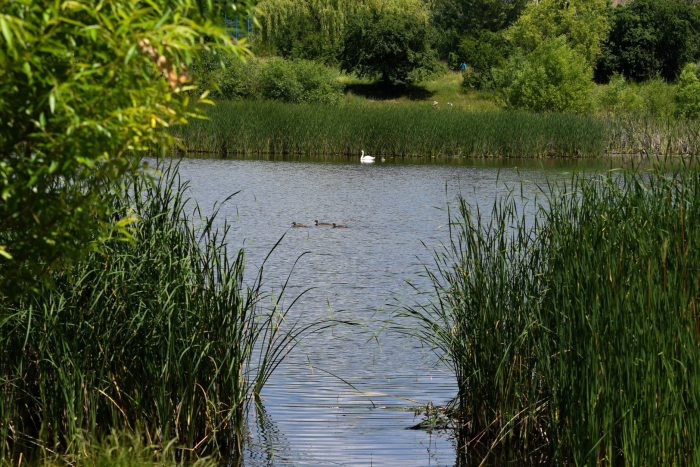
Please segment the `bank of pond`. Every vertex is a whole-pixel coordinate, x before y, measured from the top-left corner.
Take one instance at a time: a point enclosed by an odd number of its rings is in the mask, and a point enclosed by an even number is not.
[[[446,363],[459,388],[452,403],[439,413],[449,418],[459,450],[476,449],[485,457],[499,456],[526,463],[536,457],[549,464],[597,466],[659,465],[700,466],[700,342],[697,306],[700,299],[700,173],[693,161],[668,166],[652,165],[591,174],[573,173],[568,179],[541,186],[538,199],[526,199],[518,189],[497,198],[492,206],[472,206],[462,197],[448,207],[449,242],[433,251],[434,262],[424,269],[433,286],[412,305],[404,305],[385,317],[389,328],[434,350],[438,358]],[[94,447],[102,446],[118,458],[119,436],[151,462],[177,463],[207,456],[234,458],[241,453],[248,413],[255,410],[272,372],[305,335],[355,323],[330,316],[303,323],[286,319],[289,308],[264,288],[264,264],[253,281],[244,281],[245,252],[230,249],[228,226],[217,228],[214,217],[195,222],[175,169],[162,168],[162,176],[153,186],[140,182],[125,188],[114,210],[114,220],[129,215],[139,219],[131,241],[109,240],[104,251],[92,253],[74,266],[50,271],[50,281],[4,307],[0,316],[0,455],[4,464],[65,455],[83,465],[109,465]],[[552,127],[562,136],[587,129],[594,139],[605,132],[591,119],[588,127],[577,127],[578,116],[537,116],[543,136]],[[241,117],[231,110],[231,126],[216,126],[229,144],[253,144],[252,107]],[[519,128],[518,114],[492,114],[486,127],[496,135],[499,127]],[[431,109],[416,111],[436,135],[451,121]],[[361,132],[368,152],[404,147]],[[251,130],[250,141],[224,137],[230,132]],[[321,125],[324,115],[313,117],[308,108],[290,108]],[[351,135],[354,125],[339,118],[327,127],[344,124]],[[260,114],[275,118],[275,114],[272,107],[263,107]],[[527,202],[536,206],[534,216],[522,208]],[[362,112],[353,110],[355,122],[362,122]]]
[[[289,154],[312,155],[334,154],[359,155],[362,150],[371,155],[394,156],[535,157],[595,157],[607,154],[649,154],[680,155],[700,153],[700,125],[699,121],[668,117],[657,117],[601,115],[593,116],[558,113],[531,113],[519,111],[472,111],[447,105],[372,103],[337,105],[299,105],[267,101],[242,101],[219,101],[204,112],[202,119],[193,119],[186,125],[172,127],[169,132],[182,140],[178,150],[187,153],[242,154]]]

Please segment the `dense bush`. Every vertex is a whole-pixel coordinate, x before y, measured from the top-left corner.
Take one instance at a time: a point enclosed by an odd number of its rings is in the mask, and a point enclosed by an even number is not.
[[[336,79],[338,73],[318,63],[306,60],[288,60],[278,57],[265,60],[250,59],[245,62],[229,59],[224,70],[214,69],[211,76],[216,85],[214,96],[219,98],[230,99],[244,98],[249,99],[270,99],[293,103],[316,103],[335,104],[339,102],[343,95],[343,87]],[[205,73],[212,67],[205,65]],[[209,62],[216,61],[210,57]]]
[[[317,63],[305,60],[296,60],[292,61],[276,58],[264,63],[260,71],[260,81],[261,97],[271,99],[294,103],[338,103],[342,95],[342,85],[335,80],[337,73]]]
[[[425,20],[411,12],[378,8],[372,8],[356,15],[346,28],[345,35],[344,50],[342,56],[341,66],[344,71],[353,72],[362,77],[376,78],[387,84],[396,85],[405,85],[425,78],[426,73],[440,68],[436,55],[428,45],[428,26]]]
[[[698,66],[693,64],[689,64],[684,67],[678,80],[678,88],[676,96],[677,109],[677,113],[681,116],[689,118],[696,119],[700,117],[700,81],[698,78]]]
[[[629,83],[620,73],[615,73],[608,84],[597,88],[596,104],[600,110],[607,113],[648,116],[655,117],[663,117],[672,116],[676,111],[676,106],[674,102],[676,91],[675,87],[658,77],[649,80],[643,83]]]
[[[460,42],[458,49],[458,53],[459,61],[467,64],[470,68],[470,72],[464,74],[464,87],[484,88],[491,80],[491,70],[494,68],[499,68],[504,66],[510,50],[509,44],[500,33],[495,33],[488,31],[482,31],[473,36],[466,36]]]
[[[543,42],[531,54],[524,56],[520,52],[510,58],[506,66],[502,69],[494,71],[494,80],[507,107],[524,109],[532,111],[565,111],[582,112],[588,110],[591,105],[592,71],[583,58],[569,47],[563,37]]]
[[[611,18],[612,26],[596,68],[596,80],[605,83],[614,72],[622,73],[625,77],[639,81],[649,79],[659,75],[667,80],[674,80],[685,63],[692,62],[700,58],[700,13],[695,3],[678,0],[638,0],[613,9]]]

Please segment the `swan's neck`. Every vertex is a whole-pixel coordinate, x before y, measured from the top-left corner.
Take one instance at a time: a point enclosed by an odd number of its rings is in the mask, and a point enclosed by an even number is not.
[[[364,153],[365,154],[363,150],[361,150],[361,157],[364,157]]]

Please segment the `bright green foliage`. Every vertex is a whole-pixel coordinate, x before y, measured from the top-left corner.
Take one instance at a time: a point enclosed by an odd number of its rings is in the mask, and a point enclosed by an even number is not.
[[[600,109],[611,113],[619,113],[625,111],[638,111],[644,105],[640,96],[633,92],[623,76],[616,73],[611,78],[609,84],[604,87],[598,98],[598,104]]]
[[[505,68],[494,72],[494,77],[507,107],[523,109],[537,112],[546,111],[559,111],[582,112],[589,110],[591,106],[592,70],[581,56],[569,47],[562,36],[542,43],[531,53],[525,57],[517,54],[511,58]]]
[[[534,157],[551,155],[568,156],[597,156],[603,153],[608,143],[608,130],[603,122],[594,118],[567,114],[532,114],[524,112],[499,111],[475,112],[451,107],[434,109],[430,104],[357,106],[291,105],[274,102],[222,102],[208,112],[209,120],[199,120],[188,125],[172,127],[171,131],[182,140],[186,150],[236,154],[340,154],[359,155],[361,149],[373,155],[412,156],[416,155]]]
[[[40,293],[27,294],[9,304],[0,322],[0,449],[0,458],[17,457],[26,449],[26,439],[59,453],[82,453],[81,436],[86,433],[98,439],[116,431],[134,430],[162,448],[171,443],[190,452],[230,454],[240,450],[247,411],[253,394],[259,394],[275,367],[296,344],[296,337],[308,328],[283,325],[288,308],[279,307],[284,288],[273,298],[261,289],[261,275],[244,283],[244,252],[228,250],[228,225],[212,217],[202,219],[200,209],[189,201],[187,184],[180,184],[177,172],[169,169],[153,184],[138,178],[122,188],[119,198],[113,199],[112,216],[105,221],[117,221],[131,212],[139,219],[132,243],[111,239],[103,245],[103,254],[90,253],[70,268],[52,272],[53,287],[41,286]]]
[[[278,58],[274,58],[264,63],[260,71],[261,97],[293,103],[314,103],[337,104],[343,96],[342,85],[336,81],[337,73],[320,64],[305,60],[297,60],[291,61]]]
[[[698,66],[693,64],[687,64],[684,68],[677,82],[677,86],[678,90],[676,95],[677,113],[681,116],[693,119],[700,118],[700,80],[698,77]]]
[[[700,59],[700,9],[695,2],[688,2],[681,0],[636,0],[613,9],[611,17],[611,31],[604,45],[604,49],[596,70],[596,79],[601,82],[606,82],[614,72],[618,72],[631,79],[638,81],[646,80],[659,75],[670,82],[677,77],[685,63],[692,62]]]
[[[177,0],[166,2],[144,2],[140,0],[78,1],[19,0],[0,2],[0,195],[0,297],[21,290],[46,271],[79,258],[111,236],[125,234],[130,215],[107,222],[111,184],[125,174],[140,171],[130,155],[172,143],[162,128],[187,120],[188,112],[189,67],[199,51],[215,47],[225,48],[235,55],[245,50],[232,45],[223,30],[217,26],[219,10],[211,1]]]
[[[672,117],[676,111],[676,87],[671,85],[660,78],[654,78],[642,83],[629,83],[621,74],[615,73],[607,85],[596,86],[596,98],[598,109],[606,113],[622,116],[627,115],[637,117],[641,116],[653,118],[664,117]]]
[[[231,57],[225,59],[225,70],[218,66],[219,61],[211,58],[207,62],[207,71],[216,85],[213,89],[213,96],[226,99],[270,99],[293,103],[315,103],[338,104],[343,96],[343,85],[337,80],[338,72],[319,63],[301,59],[289,60],[278,57],[263,60],[249,59],[244,62]]]
[[[428,42],[428,26],[424,16],[413,11],[380,7],[372,7],[355,15],[346,28],[341,66],[344,71],[356,73],[359,77],[377,78],[384,83],[394,85],[405,85],[419,80],[425,72],[438,68],[435,54],[430,48]]]
[[[679,169],[667,166],[650,173],[624,171],[597,177],[574,173],[569,182],[552,183],[543,188],[545,199],[533,201],[512,192],[489,206],[472,207],[461,198],[457,214],[450,215],[451,242],[442,250],[435,251],[435,267],[427,271],[434,285],[429,293],[429,304],[407,309],[402,315],[414,317],[417,329],[409,329],[437,351],[453,370],[459,390],[455,409],[461,418],[465,442],[479,436],[498,452],[519,452],[527,459],[542,455],[554,465],[600,466],[673,465],[697,466],[700,453],[700,346],[697,302],[700,296],[700,238],[695,233],[700,222],[700,174],[697,167]]]
[[[559,0],[543,0],[528,3],[523,13],[519,18],[506,32],[506,37],[515,45],[527,53],[534,51],[543,43],[564,35],[569,46],[587,61],[588,65],[592,66],[600,52],[602,42],[607,36],[609,29],[609,22],[606,8],[607,0],[570,0],[566,2]]]

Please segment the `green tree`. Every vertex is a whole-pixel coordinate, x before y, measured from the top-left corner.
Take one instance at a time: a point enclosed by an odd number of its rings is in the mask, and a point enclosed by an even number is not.
[[[675,97],[677,109],[677,113],[681,116],[694,119],[700,118],[700,80],[698,77],[698,66],[693,64],[686,65],[681,73],[677,83],[677,92]]]
[[[591,107],[592,69],[581,56],[569,47],[563,36],[542,42],[533,52],[525,56],[521,52],[510,58],[506,66],[496,72],[494,77],[501,91],[502,97],[507,107],[530,110],[535,112],[550,111],[585,112]]]
[[[418,72],[432,69],[436,63],[436,56],[429,46],[427,17],[422,14],[425,10],[412,11],[376,6],[356,14],[345,30],[344,49],[342,56],[341,67],[344,71],[354,72],[363,77],[377,78],[384,83],[394,85],[405,85],[415,81]]]
[[[108,222],[114,183],[127,176],[143,177],[147,172],[137,164],[139,155],[174,143],[162,129],[196,115],[189,101],[192,81],[198,78],[189,71],[202,50],[224,49],[234,54],[246,53],[246,48],[232,43],[219,23],[219,6],[211,0],[171,0],[167,2],[146,2],[139,0],[90,0],[59,2],[48,0],[20,0],[0,2],[0,209],[0,298],[23,291],[48,270],[69,265],[113,236],[128,236],[129,223],[135,220],[127,216],[115,222]]]
[[[603,53],[598,62],[596,69],[596,79],[601,82],[606,82],[616,71],[628,78],[639,81],[646,80],[658,75],[669,81],[676,78],[685,64],[700,59],[700,10],[695,2],[688,2],[681,0],[636,0],[613,10],[611,20],[612,29],[603,47]]]
[[[505,33],[506,37],[516,46],[520,48],[526,53],[532,52],[545,42],[561,36],[565,37],[568,45],[592,66],[595,62],[596,57],[600,54],[602,41],[606,38],[610,27],[606,0],[543,0],[529,3],[520,17]]]
[[[287,58],[298,58],[315,60],[328,64],[337,64],[342,53],[344,32],[347,25],[357,13],[374,9],[409,12],[421,16],[427,20],[428,11],[423,0],[262,0],[256,5],[255,14],[261,28],[261,36],[255,45],[256,49],[264,53],[277,55]]]
[[[431,22],[436,48],[441,59],[450,60],[453,67],[465,58],[456,52],[465,40],[479,39],[486,32],[497,33],[514,23],[531,0],[510,0],[506,2],[495,0],[433,0],[431,10]]]

